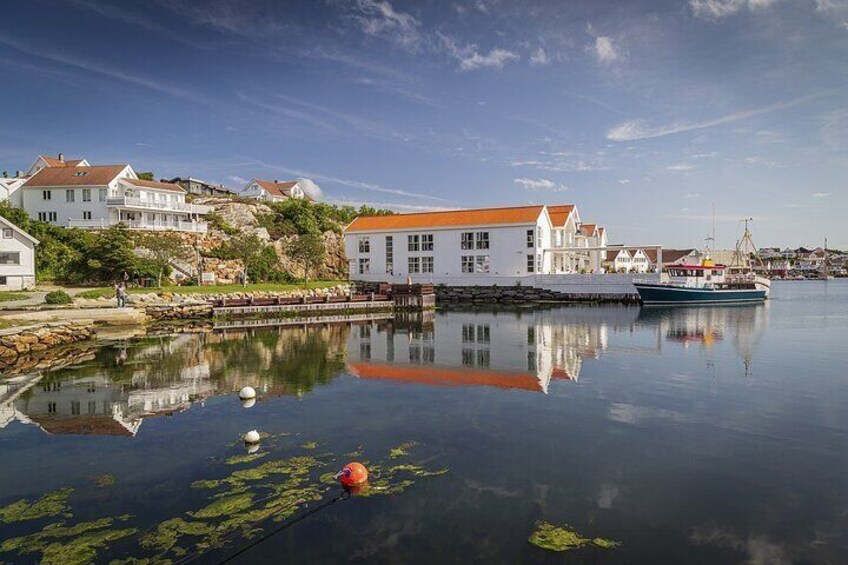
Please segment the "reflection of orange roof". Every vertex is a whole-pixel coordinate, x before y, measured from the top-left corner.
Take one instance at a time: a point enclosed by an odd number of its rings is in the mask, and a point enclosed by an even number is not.
[[[43,430],[51,434],[64,435],[110,435],[131,437],[132,433],[114,418],[108,417],[75,417],[55,418],[42,416],[29,418],[39,424]]]
[[[550,377],[559,379],[572,380],[572,378],[566,370],[561,368],[554,368]]]
[[[554,227],[563,227],[568,218],[573,211],[575,207],[574,205],[558,205],[556,206],[548,206],[548,210],[552,223]]]
[[[346,232],[418,229],[444,227],[522,224],[532,224],[536,222],[544,207],[540,205],[529,206],[431,212],[377,216],[362,216],[357,218],[347,227]]]
[[[538,378],[534,375],[526,373],[517,373],[441,368],[433,366],[403,366],[362,362],[347,363],[348,370],[354,375],[360,378],[379,380],[389,380],[438,386],[490,386],[499,388],[538,391],[542,390]]]

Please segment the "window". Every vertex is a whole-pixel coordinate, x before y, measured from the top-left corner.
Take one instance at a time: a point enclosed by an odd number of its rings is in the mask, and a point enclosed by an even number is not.
[[[43,190],[42,192],[43,200],[51,200],[52,198],[52,194],[50,190]]]
[[[462,364],[466,366],[473,366],[475,357],[474,358],[475,352],[473,349],[464,348],[462,351]]]
[[[48,413],[53,414],[57,413],[57,407],[56,402],[48,402]]]
[[[359,326],[359,335],[360,339],[370,339],[371,337],[371,326],[369,325],[363,325]]]
[[[66,189],[66,202],[74,202],[75,200],[75,190],[71,189]]]
[[[542,273],[542,254],[537,254],[536,259],[536,270],[538,273]]]
[[[80,415],[80,401],[71,401],[71,414],[74,415]]]
[[[408,257],[408,271],[410,274],[415,273],[421,273],[421,262],[419,257]]]
[[[421,257],[421,273],[434,273],[434,259],[431,255],[426,257]]]
[[[90,202],[91,200],[91,189],[83,189],[82,192],[82,200],[85,202]]]
[[[11,239],[13,236],[13,230],[10,228],[4,228],[2,231],[2,237],[5,239]]]
[[[38,220],[44,222],[55,222],[57,219],[57,212],[45,212],[41,211],[43,212],[38,212]]]
[[[76,177],[83,177],[87,175],[88,173],[88,171],[77,171],[79,172],[75,172],[74,175]]]
[[[371,359],[371,344],[368,342],[361,342],[360,345],[360,360],[366,360]]]
[[[370,273],[370,259],[366,258],[360,258],[358,265],[359,270],[359,274],[365,274]]]
[[[421,251],[433,251],[434,247],[434,243],[433,234],[421,234]]]
[[[7,285],[7,277],[5,276],[0,276],[0,286],[4,286]]]
[[[476,232],[476,249],[480,250],[481,249],[489,249],[489,232]]]
[[[421,364],[421,350],[420,346],[410,345],[409,348],[409,363]]]
[[[0,252],[0,265],[20,265],[20,252]]]
[[[90,211],[83,211],[83,219],[88,220],[92,219],[92,212]]]
[[[474,272],[477,273],[490,273],[490,259],[489,255],[481,255],[475,257]]]
[[[408,252],[415,252],[419,251],[420,247],[420,240],[419,235],[408,235]]]
[[[461,256],[461,273],[474,273],[474,256]]]
[[[474,237],[474,232],[463,232],[461,235],[461,250],[469,250],[473,249]]]
[[[102,202],[106,201],[107,195],[107,189],[103,188],[99,188],[101,189],[98,189],[98,201]]]
[[[386,270],[386,273],[393,274],[393,237],[388,235],[385,239]]]
[[[535,326],[528,326],[527,331],[527,346],[535,346],[536,342],[535,334],[536,336]]]
[[[435,361],[435,351],[434,347],[430,346],[423,346],[422,349],[422,362],[426,364],[433,364]]]
[[[487,349],[478,349],[477,352],[477,367],[489,367],[490,363],[490,351]]]
[[[526,244],[528,248],[530,248],[534,247],[534,233],[532,229],[526,231]]]
[[[527,260],[526,264],[527,272],[529,273],[533,273],[535,269],[535,256],[533,255],[527,255]]]
[[[490,343],[490,327],[487,325],[478,325],[476,328],[476,339],[477,343]]]
[[[96,414],[96,402],[94,401],[88,401],[87,403],[88,413],[89,415],[93,415]]]
[[[543,231],[541,227],[537,227],[536,230],[536,247],[542,247],[542,243]]]
[[[358,240],[359,253],[370,253],[370,237],[360,237]]]
[[[462,343],[473,343],[475,340],[475,326],[472,324],[463,324],[462,329]]]
[[[537,371],[537,362],[536,353],[533,351],[529,351],[527,361],[528,359],[528,371],[533,372]]]

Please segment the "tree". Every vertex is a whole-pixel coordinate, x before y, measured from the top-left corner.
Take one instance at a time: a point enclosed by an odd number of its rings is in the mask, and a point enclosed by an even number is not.
[[[323,240],[320,236],[313,234],[307,234],[291,241],[288,245],[288,253],[294,260],[302,262],[304,267],[304,275],[305,283],[308,284],[310,270],[319,267],[325,257],[326,249]]]
[[[154,181],[154,173],[152,172],[137,172],[136,175],[137,176],[139,180],[152,181]]]
[[[145,250],[144,257],[148,259],[157,274],[157,287],[162,287],[162,279],[174,261],[187,261],[191,259],[192,255],[191,249],[185,245],[179,235],[172,233],[147,233],[138,238],[137,244]]]
[[[266,246],[266,242],[254,234],[248,236],[232,238],[222,245],[219,254],[223,258],[229,258],[241,260],[243,267],[243,286],[247,286],[248,271],[248,267],[262,252]]]
[[[95,259],[99,264],[100,274],[102,280],[110,279],[114,280],[122,277],[123,273],[133,272],[136,259],[134,252],[134,244],[128,227],[124,224],[117,224],[98,233],[98,237],[93,246],[91,259]]]

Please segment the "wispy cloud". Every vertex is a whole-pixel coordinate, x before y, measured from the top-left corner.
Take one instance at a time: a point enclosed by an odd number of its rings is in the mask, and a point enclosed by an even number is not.
[[[811,195],[815,198],[826,198],[831,196],[834,194],[831,192],[816,192]]]
[[[421,42],[421,35],[419,31],[420,22],[409,13],[398,11],[386,0],[356,0],[354,7],[354,17],[359,23],[363,32],[368,35],[386,38],[397,45],[411,51],[419,51]]]
[[[381,201],[370,201],[351,199],[330,197],[325,201],[329,203],[340,206],[351,206],[358,208],[364,205],[380,209],[386,209],[402,213],[426,212],[435,211],[447,211],[454,210],[457,208],[435,206],[404,204]]]
[[[590,44],[586,45],[586,51],[593,55],[597,61],[603,64],[608,64],[619,60],[623,58],[621,51],[616,46],[610,36],[602,35],[595,32],[591,24],[586,27],[588,32],[594,39]]]
[[[488,53],[482,55],[476,43],[462,44],[445,34],[437,33],[438,45],[451,57],[458,61],[460,70],[469,71],[481,68],[501,68],[509,62],[519,60],[520,56],[514,52],[500,48],[491,49]]]
[[[690,0],[689,4],[694,16],[701,19],[716,21],[737,13],[743,10],[755,11],[768,7],[777,2],[777,0]],[[821,0],[826,2],[829,0]]]
[[[688,163],[679,163],[666,167],[666,170],[678,172],[686,172],[694,170],[696,167]]]
[[[588,172],[609,170],[609,167],[599,162],[581,159],[569,159],[566,154],[560,157],[556,156],[549,159],[544,159],[512,160],[509,166],[516,167],[528,167],[543,171],[554,172]]]
[[[777,103],[768,106],[735,112],[718,118],[696,122],[680,122],[669,125],[651,126],[643,120],[626,121],[615,126],[608,131],[606,136],[609,140],[618,142],[650,139],[708,128],[747,119],[776,111],[790,108],[824,95],[824,92],[788,101]]]
[[[550,60],[544,48],[540,47],[530,56],[530,63],[533,65],[544,65],[550,62]]]
[[[684,195],[685,200],[686,199],[689,199],[700,198],[700,193],[688,193]]]
[[[622,185],[626,185],[632,183],[632,180],[630,179],[619,179],[617,182]]]
[[[548,179],[517,178],[512,181],[526,190],[532,192],[549,192],[556,193],[568,191],[568,187],[562,183],[557,183]]]
[[[237,175],[230,175],[225,178],[240,187],[245,186],[250,180]]]

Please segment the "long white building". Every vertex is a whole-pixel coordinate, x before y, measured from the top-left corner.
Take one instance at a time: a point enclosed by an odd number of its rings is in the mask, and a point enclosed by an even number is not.
[[[345,243],[351,279],[376,282],[403,282],[410,278],[414,281],[453,284],[496,284],[499,278],[509,285],[520,276],[600,272],[603,254],[598,248],[606,245],[606,231],[592,224],[582,224],[576,207],[572,205],[552,206],[535,205],[528,206],[359,217],[345,229]]]

